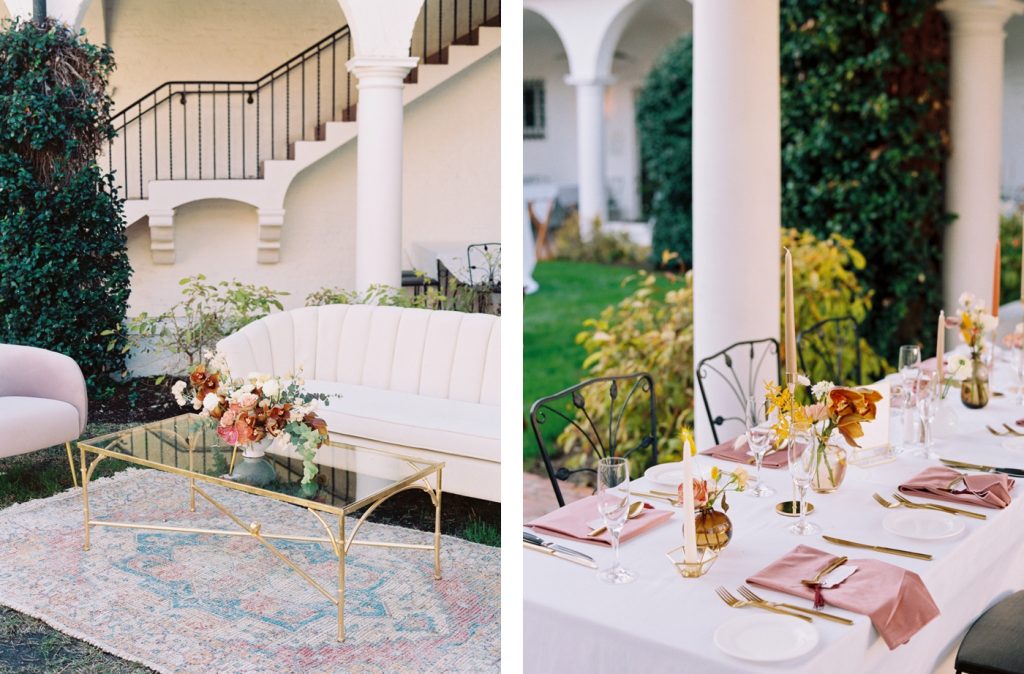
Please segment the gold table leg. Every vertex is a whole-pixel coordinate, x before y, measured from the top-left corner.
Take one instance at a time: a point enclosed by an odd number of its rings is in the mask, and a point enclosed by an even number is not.
[[[339,544],[335,547],[339,557],[338,565],[338,587],[337,608],[338,630],[338,641],[342,643],[345,639],[344,611],[345,599],[345,560],[347,551],[345,544],[345,517],[342,513],[339,517],[339,533],[338,538]]]
[[[79,445],[80,456],[82,492],[84,527],[84,542],[83,549],[87,552],[90,548],[89,504],[88,499],[88,474],[86,466],[86,451]]]
[[[438,469],[437,474],[435,508],[434,556],[434,576],[436,580],[441,580],[440,552],[441,532],[441,510],[442,488],[442,470]]]
[[[70,441],[65,443],[66,451],[70,469],[71,475],[73,480],[73,484],[76,488],[78,486],[78,482],[76,470]]]

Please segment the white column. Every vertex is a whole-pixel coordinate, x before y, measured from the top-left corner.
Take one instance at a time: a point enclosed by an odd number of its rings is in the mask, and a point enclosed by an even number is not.
[[[694,46],[693,71],[693,179],[694,347],[695,363],[737,341],[780,336],[780,189],[779,0],[693,0]],[[698,395],[695,424],[699,446],[709,446],[712,440],[710,426]],[[735,398],[721,386],[712,391],[711,408],[740,412]]]
[[[1000,205],[999,201],[1005,23],[1012,14],[1021,13],[1022,5],[1012,0],[946,0],[938,6],[947,15],[951,29],[950,82],[950,114],[951,154],[947,165],[946,194],[947,211],[958,216],[945,230],[943,276],[944,306],[947,312],[955,310],[960,293],[968,291],[989,302],[992,295],[995,244],[998,238]]]
[[[604,101],[608,80],[604,78],[579,80],[567,76],[566,83],[576,87],[577,102],[577,145],[579,220],[581,239],[589,239],[595,219],[600,219],[603,225],[607,223],[607,202],[605,182],[605,146]]]
[[[356,229],[356,287],[362,290],[373,284],[383,284],[395,287],[401,287],[402,243],[402,202],[403,80],[416,62],[416,58],[356,57],[348,61],[348,68],[358,79],[359,98],[357,106],[358,137],[357,150]]]
[[[87,10],[91,4],[91,0],[47,0],[47,15],[77,30],[81,24]],[[33,0],[3,0],[12,19],[18,17],[26,21],[32,19],[33,11]]]

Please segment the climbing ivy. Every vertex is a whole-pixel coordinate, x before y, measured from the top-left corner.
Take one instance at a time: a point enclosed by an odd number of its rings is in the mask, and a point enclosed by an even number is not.
[[[105,88],[115,62],[109,49],[88,43],[81,34],[49,19],[41,22],[6,21],[0,28],[0,342],[34,345],[67,354],[78,362],[94,394],[101,393],[107,374],[124,371],[125,339],[102,334],[117,328],[125,316],[131,271],[127,255],[121,201],[117,196],[111,176],[97,165],[97,156],[114,133],[109,122],[110,101]]]

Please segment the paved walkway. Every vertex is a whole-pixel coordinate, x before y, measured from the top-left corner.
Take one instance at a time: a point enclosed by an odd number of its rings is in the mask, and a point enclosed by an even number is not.
[[[525,523],[557,508],[558,506],[550,480],[547,475],[541,475],[525,472],[523,476],[523,514]],[[591,489],[563,482],[560,485],[564,499],[569,503],[592,494]]]

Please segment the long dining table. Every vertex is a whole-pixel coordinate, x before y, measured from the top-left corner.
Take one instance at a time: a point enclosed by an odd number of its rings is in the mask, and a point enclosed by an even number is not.
[[[850,465],[842,487],[830,494],[807,493],[815,508],[808,518],[834,537],[933,554],[932,562],[833,545],[817,535],[799,536],[787,530],[794,520],[775,513],[776,503],[792,498],[793,484],[787,469],[762,469],[762,479],[775,489],[775,495],[759,499],[742,493],[728,495],[734,537],[704,577],[682,579],[665,554],[683,543],[679,508],[668,522],[620,545],[622,564],[639,575],[632,584],[611,585],[601,581],[594,570],[524,548],[524,668],[526,672],[691,672],[705,674],[750,672],[913,673],[952,672],[950,657],[975,619],[997,601],[1024,586],[1024,487],[1014,488],[1012,503],[1003,510],[954,504],[917,497],[918,502],[943,503],[988,515],[986,521],[960,516],[966,528],[954,538],[934,541],[913,540],[890,533],[882,526],[888,511],[872,499],[875,491],[889,499],[900,484],[938,462],[908,448],[888,462],[868,467]],[[826,611],[854,620],[852,627],[815,618],[819,639],[813,650],[794,660],[762,664],[730,656],[714,645],[717,627],[753,608],[731,609],[713,591],[719,585],[734,592],[747,578],[801,544],[853,559],[880,559],[919,574],[941,612],[906,643],[890,651],[867,617],[828,605]],[[958,420],[954,431],[934,444],[939,457],[991,466],[1024,467],[1024,437],[993,435],[985,428],[1024,419],[1024,406],[1018,405],[1012,364],[999,361],[993,371],[992,390],[1003,393],[979,411],[964,407],[955,388],[943,403],[943,411],[952,410]],[[610,548],[540,533],[547,539],[587,553],[604,569],[613,560]],[[809,601],[761,588],[754,588],[764,599],[810,606]],[[698,465],[706,477],[713,464],[729,471],[739,465],[698,454]],[[631,490],[645,492],[665,488],[643,478],[632,481]],[[654,500],[659,509],[670,505]]]

